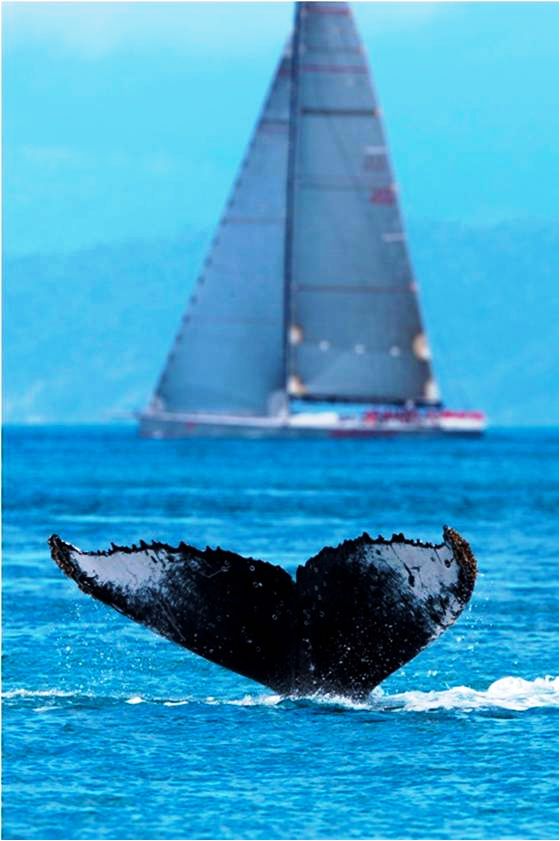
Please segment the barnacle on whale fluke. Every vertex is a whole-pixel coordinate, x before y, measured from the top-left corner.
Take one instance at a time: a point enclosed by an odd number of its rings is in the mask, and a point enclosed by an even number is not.
[[[436,545],[395,535],[389,540],[372,538],[366,533],[335,548],[327,547],[296,570],[295,581],[284,568],[217,548],[201,550],[183,543],[176,547],[156,542],[129,547],[113,546],[109,551],[83,552],[55,535],[49,538],[52,557],[61,569],[85,592],[175,642],[212,661],[266,685],[281,694],[329,692],[361,697],[418,653],[456,620],[471,596],[476,576],[476,562],[468,544],[454,529],[444,527],[442,544]]]

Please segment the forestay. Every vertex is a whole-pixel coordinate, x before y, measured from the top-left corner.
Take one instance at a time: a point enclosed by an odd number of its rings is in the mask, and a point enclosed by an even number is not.
[[[305,399],[328,399],[373,402],[437,401],[437,390],[432,373],[383,128],[364,53],[347,3],[306,2],[297,4],[292,115],[294,122],[291,170],[294,182],[287,214],[292,214],[287,230],[291,238],[289,276],[289,393]]]

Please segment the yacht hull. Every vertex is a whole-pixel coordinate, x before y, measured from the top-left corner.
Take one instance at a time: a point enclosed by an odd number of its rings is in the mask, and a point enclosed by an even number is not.
[[[301,416],[295,415],[283,418],[197,415],[144,415],[140,417],[139,432],[141,437],[155,439],[200,438],[277,439],[311,439],[376,438],[402,436],[480,436],[485,430],[485,420],[476,413],[437,412],[427,416],[381,419],[373,421],[359,418],[332,417],[332,413]]]

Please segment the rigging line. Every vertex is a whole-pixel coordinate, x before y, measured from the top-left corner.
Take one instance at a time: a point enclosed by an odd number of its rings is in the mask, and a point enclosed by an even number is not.
[[[290,69],[291,73],[287,174],[286,189],[286,212],[284,254],[284,266],[283,349],[283,381],[285,394],[289,395],[288,382],[291,372],[291,349],[289,341],[289,331],[292,320],[292,309],[291,290],[293,271],[293,228],[295,193],[296,146],[298,130],[296,119],[298,106],[298,78],[299,74],[301,26],[301,3],[295,2],[294,23]]]

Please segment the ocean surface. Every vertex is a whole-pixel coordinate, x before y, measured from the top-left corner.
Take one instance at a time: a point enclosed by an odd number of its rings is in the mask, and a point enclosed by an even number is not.
[[[150,441],[137,439],[133,426],[77,428],[6,428],[3,455],[3,837],[7,839],[169,839],[194,838],[557,839],[557,736],[557,431],[492,430],[482,439],[290,441]],[[46,539],[53,532],[87,550],[146,539],[220,546],[286,565],[290,571],[324,546],[367,531],[440,541],[442,524],[452,525],[470,541],[481,570],[471,605],[454,627],[359,704],[343,698],[287,699],[185,651],[82,594],[51,562]]]

